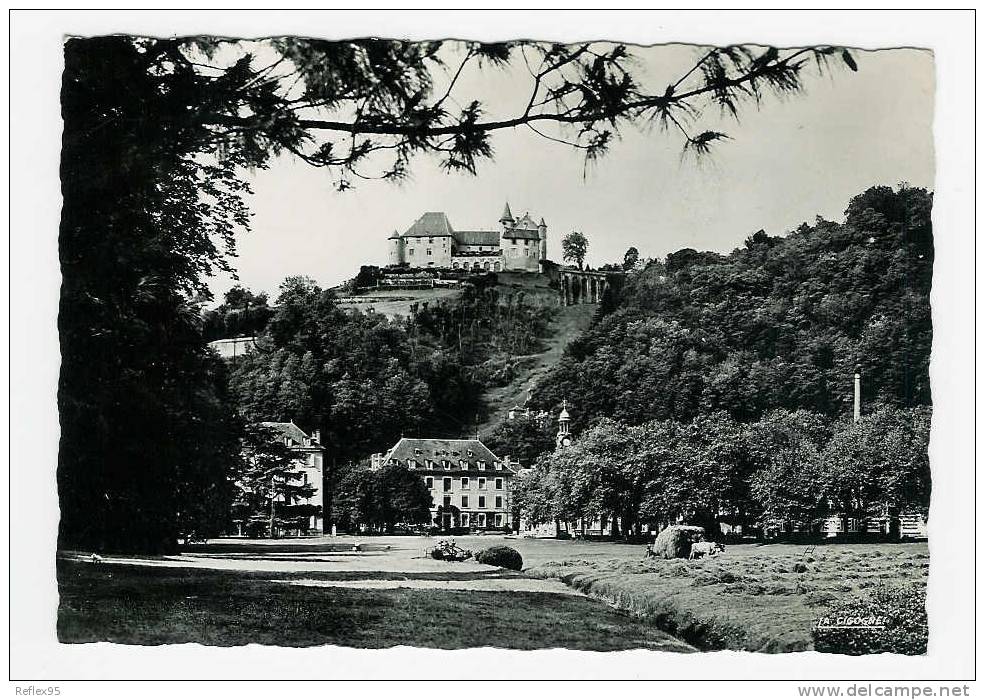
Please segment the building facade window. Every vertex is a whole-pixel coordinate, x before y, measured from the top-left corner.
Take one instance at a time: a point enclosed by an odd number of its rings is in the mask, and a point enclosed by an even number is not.
[[[479,496],[478,499],[478,506],[480,509],[486,507],[485,500],[485,496]]]
[[[461,488],[464,489],[468,489],[470,488],[469,477],[462,477],[461,480]]]
[[[452,490],[452,481],[451,477],[444,477],[443,480],[443,491],[447,492]]]
[[[461,513],[461,527],[469,527],[470,518],[468,513]]]
[[[478,477],[478,489],[481,490],[485,490],[486,488],[486,478],[482,477]]]
[[[477,519],[477,527],[485,527],[486,523],[486,517],[484,513],[480,513],[476,515]]]
[[[428,489],[432,489],[433,487],[433,477],[427,476],[429,477],[425,477],[425,484]]]
[[[503,506],[503,500],[502,496],[496,496],[495,499],[495,508],[500,510]]]
[[[496,478],[495,481],[495,489],[498,490],[502,490],[503,488],[503,478]]]
[[[443,505],[446,509],[447,508],[451,506],[451,496],[444,496],[443,499]]]
[[[495,519],[495,525],[498,527],[502,527],[503,523],[503,515],[501,514],[496,514]]]
[[[464,508],[468,508],[469,506],[469,499],[468,495],[462,495],[461,498],[461,507]]]

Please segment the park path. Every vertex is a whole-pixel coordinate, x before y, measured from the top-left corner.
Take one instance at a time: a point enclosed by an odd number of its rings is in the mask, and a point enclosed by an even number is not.
[[[379,589],[406,588],[411,589],[522,592],[534,592],[582,596],[583,594],[557,580],[537,578],[468,560],[463,562],[440,561],[427,556],[427,550],[437,542],[431,538],[392,538],[364,543],[356,539],[342,537],[298,540],[217,540],[207,545],[194,546],[180,555],[157,557],[103,555],[99,563],[145,567],[179,568],[293,575],[286,582],[297,586]],[[91,556],[80,552],[62,553],[63,558],[78,561],[91,561]],[[468,538],[482,540],[481,545],[494,544],[490,540],[502,538]],[[311,577],[296,577],[297,574],[311,574]]]

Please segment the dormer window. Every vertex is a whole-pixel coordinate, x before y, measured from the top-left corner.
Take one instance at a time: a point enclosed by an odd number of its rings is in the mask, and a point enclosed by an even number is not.
[[[478,461],[478,469],[481,470],[485,470],[486,468],[486,463],[487,462],[479,460],[481,461]]]
[[[415,448],[414,451],[415,456],[420,456],[422,451],[418,448]]]

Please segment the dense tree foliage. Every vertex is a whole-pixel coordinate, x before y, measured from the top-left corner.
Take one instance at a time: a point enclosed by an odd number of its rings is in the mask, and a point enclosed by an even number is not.
[[[924,189],[873,187],[850,201],[843,224],[818,219],[813,226],[805,224],[786,237],[772,237],[760,232],[748,238],[744,246],[727,255],[683,249],[626,276],[618,304],[569,347],[563,360],[538,385],[530,405],[553,410],[565,396],[581,407],[574,427],[583,428],[604,415],[633,425],[660,418],[685,422],[722,409],[741,421],[755,420],[774,409],[807,410],[833,417],[850,411],[854,366],[861,365],[864,404],[910,407],[930,404],[929,366],[931,335],[929,295],[933,262],[930,195]]]
[[[337,305],[334,294],[306,278],[290,278],[282,285],[276,306],[254,352],[237,359],[231,369],[230,385],[244,418],[251,421],[293,421],[309,430],[319,429],[327,452],[329,496],[327,511],[331,517],[331,493],[336,482],[333,471],[389,446],[405,433],[457,438],[468,432],[482,412],[481,391],[491,383],[504,382],[502,359],[528,350],[547,329],[548,310],[528,307],[520,297],[500,298],[494,287],[483,290],[467,285],[460,300],[419,308],[410,320],[390,320],[379,314],[344,310]]]
[[[268,303],[267,294],[257,294],[237,284],[225,294],[223,303],[213,309],[207,311],[202,314],[203,325],[202,334],[207,341],[226,338],[255,336],[264,330],[273,313]]]
[[[747,527],[782,520],[808,529],[833,512],[862,519],[885,515],[887,508],[926,511],[931,491],[927,448],[929,440],[929,409],[880,408],[856,423],[833,421],[807,411],[775,411],[755,423],[738,423],[725,412],[703,415],[690,422],[653,421],[632,427],[604,417],[571,445],[543,454],[533,469],[520,479],[516,502],[532,522],[573,521],[583,518],[614,522],[614,532],[632,533],[642,524],[663,525],[679,521],[705,526],[707,532],[718,532],[720,522]]]
[[[429,523],[432,501],[430,493],[420,476],[401,465],[385,465],[375,471],[359,467],[351,468],[340,478],[336,498],[336,519],[342,529],[352,532],[358,531],[361,525],[373,530],[392,533],[396,524],[418,525]]]
[[[201,278],[218,270],[229,270],[223,255],[231,250],[234,231],[248,220],[241,196],[247,189],[235,172],[238,167],[261,164],[263,158],[233,144],[224,150],[222,163],[203,156],[219,149],[199,125],[200,110],[236,109],[231,99],[248,104],[259,96],[243,75],[229,75],[221,82],[175,66],[164,45],[110,37],[66,42],[62,97],[64,125],[61,168],[63,204],[59,243],[62,283],[59,324],[62,361],[58,401],[62,431],[58,467],[61,546],[103,550],[156,552],[174,548],[180,531],[213,531],[218,514],[228,515],[228,475],[238,459],[236,420],[222,386],[223,366],[206,350],[198,323],[197,298],[206,293]]]
[[[522,413],[512,418],[508,418],[498,423],[491,433],[484,439],[484,443],[496,454],[502,457],[507,456],[525,466],[531,466],[541,454],[554,449],[556,426],[551,416],[526,415]]]

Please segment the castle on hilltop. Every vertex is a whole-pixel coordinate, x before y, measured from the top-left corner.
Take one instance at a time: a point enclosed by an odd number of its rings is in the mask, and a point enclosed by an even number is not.
[[[389,265],[417,268],[435,268],[490,271],[541,271],[540,262],[547,259],[547,225],[542,217],[537,224],[528,212],[518,219],[514,218],[507,202],[500,220],[500,227],[495,230],[455,230],[444,212],[426,212],[408,229],[401,235],[395,231],[389,238]]]

